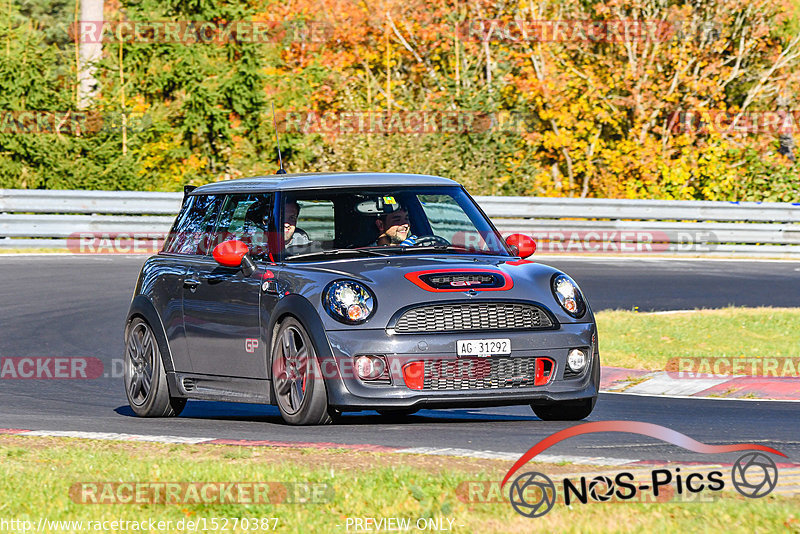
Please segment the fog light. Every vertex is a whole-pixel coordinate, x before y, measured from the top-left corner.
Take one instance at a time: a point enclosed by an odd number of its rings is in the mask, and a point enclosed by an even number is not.
[[[355,366],[356,374],[363,380],[373,380],[382,376],[386,368],[386,364],[382,357],[370,355],[357,356],[355,360]]]
[[[418,361],[406,364],[403,368],[403,375],[405,383],[410,389],[418,390],[422,390],[424,386],[424,362]]]
[[[582,350],[578,349],[573,349],[569,352],[567,362],[570,369],[576,372],[581,371],[585,367],[587,359],[586,354]]]

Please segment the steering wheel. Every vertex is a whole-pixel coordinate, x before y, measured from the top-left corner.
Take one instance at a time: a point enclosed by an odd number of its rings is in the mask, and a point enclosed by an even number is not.
[[[422,236],[418,236],[413,246],[450,246],[451,244],[448,240],[442,237],[434,235],[426,235]]]

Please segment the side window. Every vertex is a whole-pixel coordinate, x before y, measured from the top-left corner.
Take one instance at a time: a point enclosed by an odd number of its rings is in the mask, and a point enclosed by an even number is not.
[[[234,239],[242,241],[249,247],[253,256],[265,256],[268,252],[268,238],[269,218],[272,212],[273,194],[238,194],[225,197],[208,251],[209,254],[217,244]]]
[[[475,226],[453,197],[449,195],[419,195],[418,197],[434,234],[442,237],[452,242],[465,233],[477,234]]]
[[[295,235],[289,236],[290,242],[286,245],[291,245],[294,241],[298,241],[298,237],[304,233],[307,238],[306,242],[315,242],[320,244],[324,247],[330,245],[334,239],[335,234],[334,213],[334,203],[329,200],[298,200],[297,203],[299,210],[296,215],[295,231]],[[284,218],[286,218],[286,208],[284,208]],[[290,223],[293,221],[286,221]]]
[[[165,252],[190,255],[206,253],[206,248],[218,214],[221,197],[213,195],[196,195],[189,198],[186,206],[179,216],[164,248]]]

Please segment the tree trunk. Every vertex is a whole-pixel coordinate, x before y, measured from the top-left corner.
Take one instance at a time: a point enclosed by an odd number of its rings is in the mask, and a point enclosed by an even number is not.
[[[77,104],[79,109],[84,109],[90,107],[98,89],[95,76],[96,68],[95,64],[102,58],[102,39],[81,39],[79,46],[78,89]],[[92,23],[97,25],[97,34],[101,35],[100,31],[104,18],[103,10],[104,4],[103,0],[80,0],[80,17],[81,27]]]

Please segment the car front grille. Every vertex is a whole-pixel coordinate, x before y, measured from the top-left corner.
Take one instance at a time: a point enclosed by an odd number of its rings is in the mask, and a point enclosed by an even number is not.
[[[407,310],[397,321],[394,327],[396,333],[446,332],[484,330],[518,330],[548,328],[554,326],[547,314],[540,308],[531,304],[509,303],[467,303],[461,304],[426,305]]]
[[[424,365],[424,375],[423,390],[455,390],[478,389],[509,389],[533,386],[535,378],[536,358],[519,358],[502,357],[498,358],[466,358],[455,360],[425,360]],[[543,361],[548,363],[545,378],[549,379],[552,369],[548,359]]]

